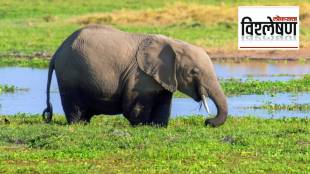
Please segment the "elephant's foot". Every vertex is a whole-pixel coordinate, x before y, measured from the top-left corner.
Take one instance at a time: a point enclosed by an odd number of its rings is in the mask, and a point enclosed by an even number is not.
[[[62,103],[65,114],[68,124],[70,124],[81,123],[86,124],[90,122],[91,115],[89,110],[86,108],[89,108],[85,104],[77,91],[71,90],[71,91],[69,94],[68,92],[66,93],[61,91],[60,90]]]
[[[90,123],[89,121],[82,120],[78,120],[76,121],[71,121],[67,123],[70,124],[79,124],[86,125]]]
[[[135,127],[139,126],[143,126],[148,125],[146,126],[161,127],[167,127],[167,124],[160,123],[150,122],[130,122],[131,126]]]
[[[140,126],[147,125],[149,124],[145,122],[130,122],[130,124],[132,127],[136,127],[142,125]]]
[[[221,118],[216,117],[214,118],[206,119],[205,124],[206,126],[217,127],[223,124],[223,120],[222,122]]]
[[[78,113],[73,113],[69,114],[69,116],[67,118],[67,122],[70,124],[85,124],[85,125],[90,123],[91,117],[91,115],[86,112],[76,112]]]

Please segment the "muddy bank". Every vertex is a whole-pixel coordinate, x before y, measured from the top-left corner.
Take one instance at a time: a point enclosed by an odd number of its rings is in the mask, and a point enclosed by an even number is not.
[[[222,49],[213,49],[207,50],[208,54],[210,55],[211,59],[220,61],[223,60],[241,61],[244,60],[293,60],[291,61],[298,60],[310,60],[310,48],[303,48],[299,50],[289,50],[291,51],[283,50],[259,50],[261,51],[255,50],[241,50],[243,51],[237,50],[233,50],[233,51]],[[41,52],[35,52],[31,54],[28,54],[20,52],[4,53],[0,53],[0,59],[3,58],[18,58],[31,59],[36,58],[49,59],[52,57],[53,53],[43,51]]]
[[[7,52],[1,53],[0,51],[0,59],[3,58],[12,58],[29,59],[39,58],[46,59],[50,59],[53,54],[54,53],[50,53],[45,51],[40,51],[42,52],[36,52],[29,54],[21,52]]]
[[[306,60],[310,60],[310,48],[303,48],[299,50],[254,50],[244,50],[240,51],[240,50],[229,51],[222,49],[212,49],[207,51],[212,59],[217,60],[240,60],[244,59],[265,60],[302,60],[302,59]]]

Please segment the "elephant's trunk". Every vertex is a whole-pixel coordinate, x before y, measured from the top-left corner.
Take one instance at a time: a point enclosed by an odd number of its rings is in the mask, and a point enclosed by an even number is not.
[[[212,100],[216,106],[217,110],[217,114],[216,117],[208,119],[205,122],[206,125],[211,125],[209,126],[216,127],[222,125],[226,120],[228,113],[228,109],[226,97],[223,92],[218,81],[214,82],[213,82],[211,86],[209,85],[208,91],[208,95]]]

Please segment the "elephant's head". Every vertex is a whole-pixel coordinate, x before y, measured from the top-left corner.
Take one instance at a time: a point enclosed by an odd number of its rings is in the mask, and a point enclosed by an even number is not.
[[[138,64],[141,70],[152,77],[167,90],[171,92],[178,90],[193,98],[196,102],[202,101],[207,109],[207,105],[205,97],[211,97],[217,108],[217,116],[214,118],[205,120],[206,125],[217,126],[222,125],[226,120],[228,112],[226,98],[222,90],[218,81],[211,61],[204,49],[186,43],[181,41],[177,41],[163,36],[154,36],[144,40],[142,44],[140,45],[137,57]]]

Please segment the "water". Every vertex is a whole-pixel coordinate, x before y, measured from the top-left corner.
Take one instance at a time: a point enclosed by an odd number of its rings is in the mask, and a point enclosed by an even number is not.
[[[214,63],[214,66],[219,79],[238,78],[244,80],[250,77],[254,79],[267,81],[286,81],[291,79],[300,78],[302,75],[310,73],[310,62],[302,63],[294,61],[284,62],[286,61],[280,61],[276,63],[271,63],[260,61],[249,61],[237,63],[233,62],[229,63],[230,62],[222,63]]]
[[[14,67],[4,67],[0,69],[0,84],[12,84],[18,87],[28,89],[28,91],[19,91],[15,93],[0,94],[0,114],[15,114],[19,112],[26,113],[41,113],[45,106],[46,95],[45,92],[47,76],[47,69],[38,69]],[[300,77],[305,74],[310,73],[310,64],[300,64],[293,62],[272,64],[261,62],[247,62],[243,63],[215,63],[215,67],[219,78],[240,78],[244,80],[251,76],[251,78],[261,80],[287,80]],[[272,112],[262,109],[249,109],[248,106],[258,106],[264,104],[268,101],[279,104],[306,103],[310,103],[310,93],[302,93],[295,95],[284,93],[272,97],[268,95],[245,95],[230,97],[228,97],[229,113],[231,115],[240,116],[253,115],[265,118],[298,117],[308,117],[310,116],[307,112],[289,111],[278,111]],[[174,99],[172,106],[172,117],[177,117],[177,116],[198,114],[207,116],[208,115],[203,108],[200,108],[199,104],[190,98],[182,99]],[[63,114],[57,83],[54,74],[51,86],[51,101],[53,105],[54,113]],[[211,110],[211,114],[216,114],[216,109],[213,103],[209,100],[209,105]],[[279,76],[273,76],[277,74],[286,74]]]
[[[267,101],[278,104],[290,104],[294,103],[303,104],[310,103],[310,94],[303,93],[297,94],[293,94],[281,93],[273,97],[269,95],[245,95],[230,97],[228,97],[228,104],[229,114],[235,116],[258,116],[264,118],[272,118],[295,117],[310,117],[310,113],[298,111],[288,111],[284,110],[276,111],[270,111],[263,109],[253,109],[248,106],[259,106],[267,103]],[[201,110],[199,105],[190,99],[174,99],[172,110],[172,114],[173,116],[198,114],[207,116],[208,115],[202,106]],[[212,115],[216,114],[216,108],[214,104],[209,100],[209,106]]]

